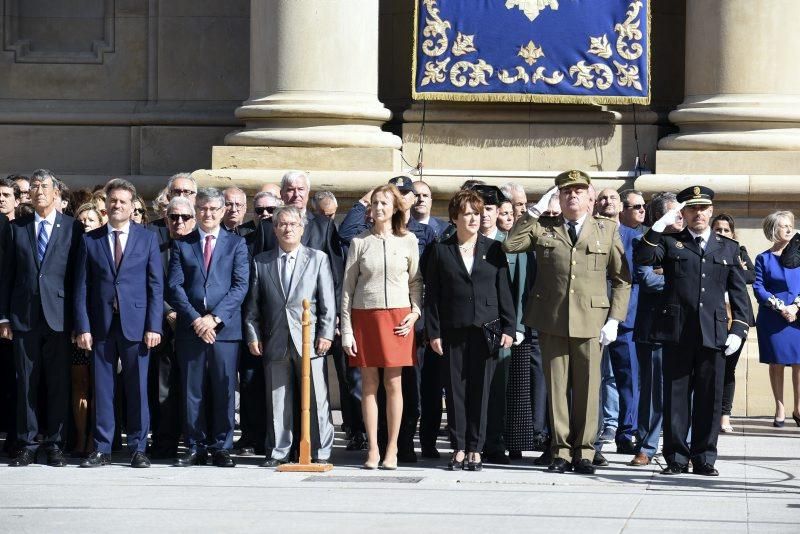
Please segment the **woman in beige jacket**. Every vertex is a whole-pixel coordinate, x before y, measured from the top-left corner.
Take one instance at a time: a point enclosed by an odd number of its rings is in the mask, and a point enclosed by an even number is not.
[[[369,444],[368,456],[364,468],[377,469],[380,458],[377,440],[378,410],[376,396],[380,380],[379,369],[383,369],[383,383],[386,391],[388,440],[382,467],[386,469],[397,469],[397,441],[403,405],[401,382],[402,367],[414,365],[414,324],[420,316],[422,280],[419,270],[419,256],[417,239],[406,227],[401,207],[402,199],[395,185],[385,185],[376,189],[371,196],[370,210],[374,223],[372,228],[352,240],[346,264],[342,294],[341,319],[342,344],[352,366],[362,368],[362,411]]]

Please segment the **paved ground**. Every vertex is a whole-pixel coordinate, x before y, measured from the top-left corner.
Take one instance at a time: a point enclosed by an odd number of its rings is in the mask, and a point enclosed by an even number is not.
[[[290,531],[370,532],[510,532],[514,531],[633,532],[800,532],[800,430],[792,423],[781,429],[772,429],[770,419],[734,419],[737,433],[720,437],[719,479],[689,475],[666,477],[658,475],[658,466],[637,469],[624,465],[630,457],[607,453],[612,465],[593,476],[551,474],[532,464],[532,454],[510,468],[487,468],[478,473],[445,471],[446,460],[421,462],[394,472],[361,470],[362,454],[345,452],[339,439],[334,457],[335,469],[324,475],[279,473],[257,467],[261,458],[240,458],[240,466],[234,469],[203,467],[180,469],[157,463],[149,471],[126,468],[126,455],[115,455],[116,466],[91,470],[74,468],[56,469],[38,465],[20,469],[0,467],[0,532],[144,532]]]

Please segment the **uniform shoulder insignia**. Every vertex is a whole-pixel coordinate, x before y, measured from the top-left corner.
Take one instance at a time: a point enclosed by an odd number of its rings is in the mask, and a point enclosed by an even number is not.
[[[549,228],[553,228],[562,225],[563,221],[561,217],[544,217],[539,219],[539,224],[543,227]]]
[[[599,214],[595,214],[597,215],[592,216],[596,219],[606,220],[615,222],[617,222],[612,219],[608,217]]]
[[[738,247],[739,246],[739,242],[729,237],[722,235],[717,234],[719,239],[724,243],[725,242],[729,242],[734,244]]]

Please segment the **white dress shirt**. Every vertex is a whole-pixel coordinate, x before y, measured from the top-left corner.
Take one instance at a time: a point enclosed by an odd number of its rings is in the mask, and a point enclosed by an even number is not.
[[[48,224],[45,225],[45,232],[47,236],[48,244],[54,227],[57,212],[54,208],[47,216],[43,218],[36,212],[34,216],[35,226],[35,238],[38,239],[38,234],[40,230],[41,221],[46,220]]]

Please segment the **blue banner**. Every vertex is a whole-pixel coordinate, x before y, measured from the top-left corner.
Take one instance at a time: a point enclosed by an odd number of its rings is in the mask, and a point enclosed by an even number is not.
[[[413,98],[421,100],[438,100],[616,104],[650,103],[649,38],[649,0],[416,0],[413,68]]]

